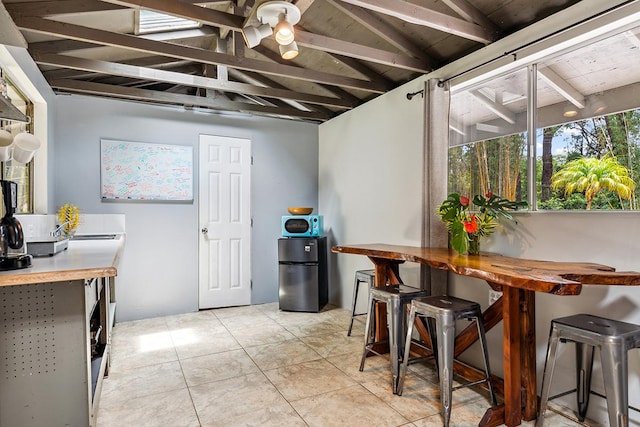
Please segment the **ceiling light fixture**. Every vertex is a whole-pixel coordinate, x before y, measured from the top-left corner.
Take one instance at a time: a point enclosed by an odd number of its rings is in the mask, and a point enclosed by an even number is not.
[[[591,113],[595,115],[598,115],[602,113],[607,109],[607,105],[601,100],[597,99],[591,106]]]
[[[567,118],[572,118],[577,116],[578,114],[577,108],[572,104],[569,103],[564,107],[563,112],[563,116]]]
[[[298,54],[298,49],[297,45],[295,41],[292,41],[290,44],[286,45],[280,45],[279,48],[280,53],[282,58],[286,60],[295,58]]]
[[[294,29],[292,24],[288,22],[287,14],[283,13],[279,17],[279,21],[274,30],[275,36],[276,41],[281,45],[290,45],[294,40]]]
[[[267,1],[257,6],[252,14],[246,19],[245,24],[242,30],[246,45],[250,48],[257,46],[261,40],[275,32],[275,38],[280,47],[281,55],[283,59],[290,59],[297,56],[298,48],[294,41],[294,25],[300,21],[301,16],[301,12],[295,5],[285,1]]]
[[[253,48],[260,44],[260,41],[265,38],[270,36],[273,32],[272,28],[267,24],[263,24],[258,26],[249,26],[242,29],[242,33],[246,44],[249,48]]]

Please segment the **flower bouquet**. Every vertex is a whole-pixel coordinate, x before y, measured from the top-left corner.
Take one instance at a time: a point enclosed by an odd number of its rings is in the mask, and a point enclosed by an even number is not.
[[[66,237],[71,237],[74,235],[77,228],[80,222],[80,212],[78,207],[74,205],[70,204],[65,204],[59,208],[57,215],[60,225],[62,234]]]
[[[508,211],[528,206],[526,201],[510,201],[490,192],[485,195],[475,195],[472,203],[479,209],[471,214],[469,198],[453,192],[438,208],[438,212],[442,220],[446,225],[451,237],[451,246],[459,253],[478,254],[480,238],[491,234],[495,231],[497,224],[497,218],[501,216],[517,223]]]

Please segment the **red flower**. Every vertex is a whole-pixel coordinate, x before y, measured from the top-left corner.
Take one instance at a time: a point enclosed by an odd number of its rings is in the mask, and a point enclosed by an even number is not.
[[[468,206],[470,201],[469,198],[468,198],[464,196],[460,196],[460,204],[463,206]]]
[[[490,191],[486,194],[486,198],[489,199],[492,197],[493,197],[493,193]]]
[[[465,231],[468,233],[474,233],[478,230],[478,226],[477,219],[475,215],[471,215],[470,217],[470,221],[462,221],[464,226]]]

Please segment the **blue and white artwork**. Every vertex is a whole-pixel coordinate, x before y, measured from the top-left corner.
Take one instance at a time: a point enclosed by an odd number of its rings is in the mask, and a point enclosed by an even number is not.
[[[171,145],[101,139],[101,198],[106,201],[150,200],[157,201],[193,201],[193,150],[191,146]]]

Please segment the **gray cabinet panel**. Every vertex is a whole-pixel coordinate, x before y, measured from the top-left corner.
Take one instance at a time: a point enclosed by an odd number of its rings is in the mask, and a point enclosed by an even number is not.
[[[94,400],[92,395],[91,366],[90,321],[92,308],[98,310],[101,321],[108,321],[109,286],[101,286],[104,279],[99,279],[88,284],[83,280],[0,287],[0,427],[46,427],[57,426],[84,427],[95,424],[94,413],[100,388]],[[105,323],[105,331],[99,338],[103,342],[105,350],[99,373],[103,374],[108,364],[108,330]]]

